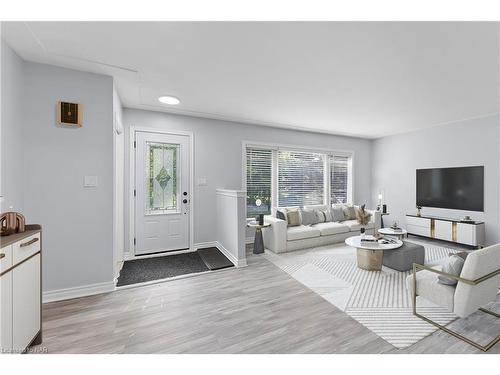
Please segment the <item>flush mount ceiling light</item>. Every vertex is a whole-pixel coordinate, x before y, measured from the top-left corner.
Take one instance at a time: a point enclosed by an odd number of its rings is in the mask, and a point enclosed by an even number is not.
[[[177,98],[173,96],[160,96],[158,99],[161,103],[169,105],[178,105],[180,102],[181,101]]]

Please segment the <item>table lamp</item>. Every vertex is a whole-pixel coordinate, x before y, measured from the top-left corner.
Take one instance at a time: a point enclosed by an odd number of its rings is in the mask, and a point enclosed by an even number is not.
[[[264,214],[259,214],[257,220],[259,225],[263,225],[264,223]],[[262,203],[261,199],[257,198],[255,202],[256,206],[259,207],[263,204]]]

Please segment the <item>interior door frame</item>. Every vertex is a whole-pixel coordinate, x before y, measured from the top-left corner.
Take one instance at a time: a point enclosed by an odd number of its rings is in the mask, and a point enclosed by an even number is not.
[[[125,260],[129,259],[171,255],[195,251],[194,244],[194,217],[193,213],[194,191],[194,135],[192,131],[170,130],[144,127],[131,125],[129,128],[129,201],[129,253]],[[135,233],[135,198],[133,193],[135,186],[136,168],[135,151],[134,144],[136,132],[140,132],[155,133],[167,135],[187,136],[189,139],[189,170],[189,187],[190,191],[189,218],[189,248],[186,250],[174,250],[167,253],[163,253],[135,256],[135,249],[134,241]]]

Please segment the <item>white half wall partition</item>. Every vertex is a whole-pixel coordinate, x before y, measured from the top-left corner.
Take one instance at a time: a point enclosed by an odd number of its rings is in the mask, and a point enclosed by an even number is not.
[[[245,249],[246,224],[245,211],[245,206],[246,192],[242,190],[238,190],[216,189],[216,211],[217,229],[216,238],[217,246],[222,253],[237,267],[242,267],[247,265]]]

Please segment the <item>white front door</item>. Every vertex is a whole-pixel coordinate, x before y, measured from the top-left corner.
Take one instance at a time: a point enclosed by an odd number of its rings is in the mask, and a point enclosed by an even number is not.
[[[189,248],[189,214],[190,194],[189,187],[190,169],[189,154],[190,141],[189,136],[136,131],[135,138],[135,255],[141,255]]]

